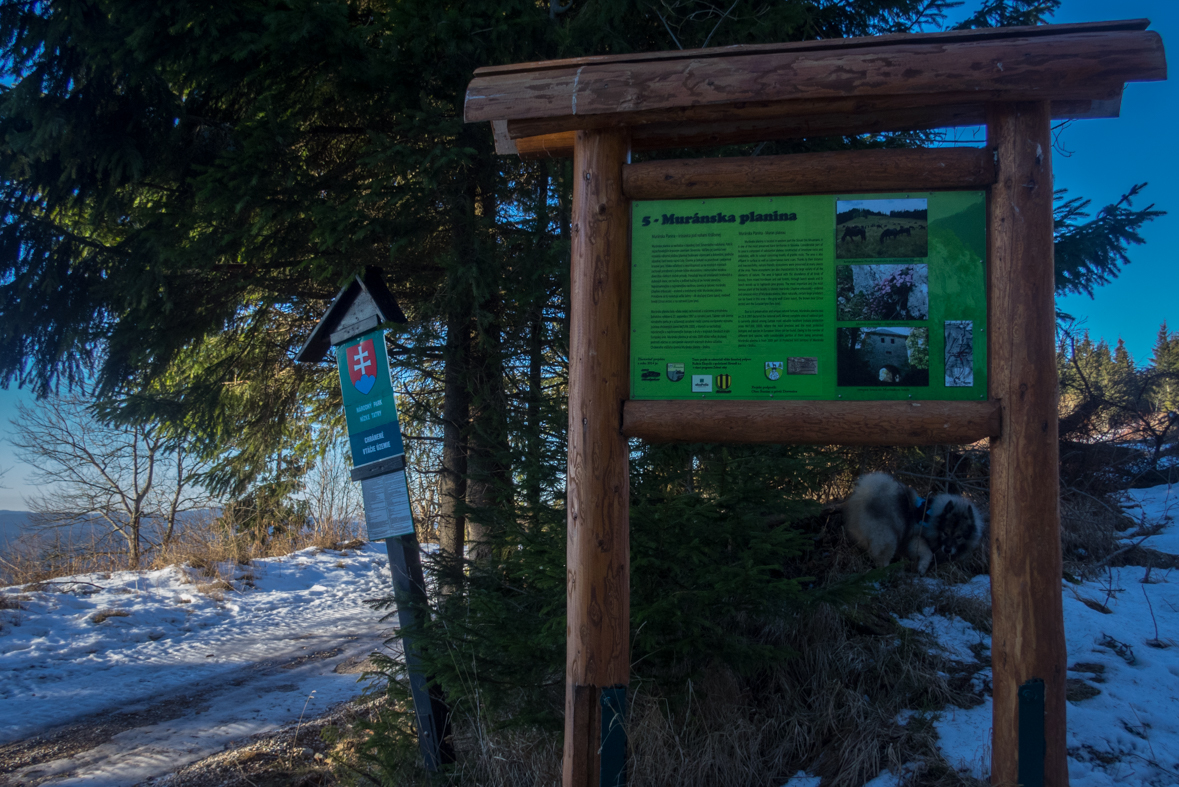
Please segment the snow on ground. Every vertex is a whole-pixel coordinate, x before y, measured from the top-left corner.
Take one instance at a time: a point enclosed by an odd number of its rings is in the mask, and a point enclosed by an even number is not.
[[[363,602],[391,592],[387,558],[378,543],[347,552],[307,549],[285,557],[256,560],[250,566],[222,565],[234,587],[217,589],[215,579],[181,568],[72,577],[31,593],[7,587],[0,591],[10,600],[19,600],[23,609],[0,609],[0,743],[20,740],[89,718],[129,718],[128,729],[94,749],[30,768],[27,778],[61,775],[48,784],[129,785],[220,750],[230,741],[278,727],[360,694],[357,675],[333,672],[344,662],[353,664],[380,647],[395,625]]]
[[[129,785],[224,749],[229,742],[290,723],[360,693],[355,675],[332,671],[380,647],[394,625],[362,602],[389,593],[388,562],[378,544],[350,553],[310,550],[232,568],[233,589],[200,588],[214,581],[182,568],[73,577],[35,592],[0,589],[23,609],[0,609],[0,744],[97,718],[130,719],[116,735],[8,775],[52,785]],[[1068,703],[1069,770],[1073,787],[1160,787],[1179,784],[1179,572],[1124,567],[1111,569],[1101,580],[1062,585],[1071,684],[1091,695]],[[990,758],[991,700],[973,709],[945,708],[935,719],[943,755],[961,771],[987,778]],[[1179,555],[1179,486],[1128,492],[1127,511],[1145,525],[1163,525],[1145,546]],[[960,618],[934,615],[932,609],[900,622],[933,635],[949,659],[970,663],[990,648],[990,638]],[[988,577],[951,588],[958,594],[989,596]],[[893,787],[905,780],[884,772],[864,787]],[[815,778],[801,771],[788,783],[793,787],[811,787]],[[980,669],[974,678],[980,692],[990,683],[990,669]]]
[[[1157,550],[1168,554],[1179,555],[1179,527],[1174,524],[1179,518],[1179,485],[1173,486],[1164,485],[1147,489],[1133,489],[1126,492],[1126,502],[1124,506],[1127,514],[1146,525],[1159,524],[1166,525],[1161,533],[1141,539],[1143,547]],[[1131,537],[1130,543],[1137,543],[1140,539]]]
[[[1070,783],[1075,787],[1150,787],[1179,784],[1179,573],[1134,567],[1112,568],[1103,579],[1080,584],[1062,583],[1070,682],[1093,697],[1068,702],[1067,712]],[[992,701],[989,696],[984,704],[971,709],[946,708],[935,723],[943,753],[958,769],[984,779],[989,773]],[[1146,546],[1179,555],[1179,529],[1170,518],[1179,513],[1179,487],[1130,491],[1129,513],[1147,524],[1165,523],[1164,531]],[[928,615],[901,621],[935,635],[950,659],[974,661],[969,647],[983,641],[989,648],[990,638],[957,618]],[[982,576],[956,590],[961,593],[989,593],[989,577]],[[989,669],[979,673],[989,681]]]
[[[1105,578],[1076,585],[1062,581],[1063,603],[1070,685],[1089,697],[1067,702],[1067,716],[1070,784],[1074,787],[1168,787],[1179,785],[1179,572],[1127,567],[1110,569]],[[982,779],[990,777],[992,702],[989,692],[983,704],[969,709],[949,707],[934,715],[940,749],[947,760],[961,772]],[[1126,512],[1147,527],[1162,525],[1161,533],[1149,537],[1142,545],[1172,555],[1179,554],[1179,485],[1128,491],[1125,504]],[[978,663],[971,646],[989,656],[990,637],[960,618],[937,615],[931,610],[899,621],[934,637],[949,660]],[[980,576],[965,584],[945,588],[960,595],[990,597],[990,577]],[[905,780],[885,770],[863,787],[894,787]],[[784,787],[809,787],[819,780],[800,770]],[[992,673],[988,666],[975,673],[975,690],[989,689]],[[902,724],[915,714],[907,712],[898,719]],[[1140,537],[1128,537],[1126,543],[1138,543]]]

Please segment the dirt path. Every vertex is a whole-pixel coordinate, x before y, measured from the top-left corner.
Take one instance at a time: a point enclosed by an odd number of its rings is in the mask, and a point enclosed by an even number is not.
[[[235,743],[286,725],[320,717],[327,709],[318,696],[331,695],[333,702],[340,699],[341,674],[358,676],[367,667],[366,656],[382,647],[388,631],[377,634],[338,636],[303,635],[299,655],[253,664],[227,673],[212,686],[190,686],[186,691],[98,714],[80,718],[26,739],[0,746],[0,785],[7,787],[32,787],[36,785],[85,785],[89,787],[126,787],[177,770],[188,764],[235,747]],[[321,692],[327,678],[338,690]],[[360,695],[364,685],[357,683],[351,695]]]

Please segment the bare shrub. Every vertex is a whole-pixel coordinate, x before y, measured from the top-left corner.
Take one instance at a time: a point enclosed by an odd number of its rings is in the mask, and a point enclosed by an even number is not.
[[[1078,491],[1066,490],[1061,499],[1061,529],[1062,551],[1065,571],[1081,577],[1087,577],[1100,572],[1111,555],[1120,548],[1119,539],[1122,533],[1134,525],[1133,520],[1111,502]]]
[[[20,539],[8,542],[0,556],[0,585],[22,585],[40,583],[57,577],[96,573],[104,573],[126,567],[126,556],[122,549],[112,546],[104,535],[96,532],[85,535],[76,534],[69,531],[25,532]]]

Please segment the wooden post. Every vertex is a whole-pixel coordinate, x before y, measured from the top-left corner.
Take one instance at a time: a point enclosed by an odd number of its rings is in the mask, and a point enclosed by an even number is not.
[[[622,192],[622,168],[629,160],[629,140],[625,130],[579,131],[575,140],[572,221],[567,499],[568,521],[567,572],[567,688],[563,775],[563,787],[599,787],[601,775],[601,689],[626,686],[629,681],[629,468],[627,442],[621,431],[622,404],[629,394],[630,270],[630,207]]]
[[[990,298],[990,395],[1002,402],[1002,434],[991,442],[991,573],[993,616],[992,654],[994,693],[991,785],[1015,785],[1019,777],[1019,688],[1029,680],[1042,680],[1044,685],[1044,786],[1065,787],[1068,783],[1066,741],[1066,651],[1062,606],[1062,563],[1059,520],[1058,393],[1054,340],[1053,191],[1049,102],[1005,103],[989,107],[987,143],[997,151],[998,181],[990,194],[988,230]]]

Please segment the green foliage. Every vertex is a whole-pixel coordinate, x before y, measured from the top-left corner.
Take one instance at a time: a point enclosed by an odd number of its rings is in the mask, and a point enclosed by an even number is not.
[[[1132,209],[1132,201],[1147,184],[1143,183],[1134,186],[1115,203],[1104,208],[1090,221],[1081,221],[1090,215],[1086,210],[1092,201],[1080,198],[1064,199],[1064,189],[1057,192],[1058,203],[1055,210],[1055,285],[1057,294],[1084,293],[1093,296],[1095,287],[1108,283],[1117,276],[1122,265],[1129,263],[1128,247],[1144,243],[1139,231],[1143,224],[1165,213],[1150,206],[1139,210]]]
[[[1037,25],[1049,22],[1050,18],[1061,5],[1062,0],[985,0],[975,13],[955,27],[958,29],[966,29]]]
[[[264,544],[273,538],[288,537],[302,533],[309,525],[311,520],[309,506],[305,501],[293,499],[291,495],[290,483],[275,482],[257,485],[244,494],[228,502],[224,507],[219,523],[233,532],[249,537],[254,543]]]
[[[1150,365],[1158,373],[1152,383],[1149,391],[1149,395],[1156,409],[1160,411],[1172,411],[1179,410],[1179,332],[1168,332],[1166,321],[1162,323],[1158,333]]]
[[[1104,339],[1094,343],[1086,332],[1079,337],[1069,330],[1063,331],[1058,344],[1057,363],[1060,380],[1060,432],[1062,439],[1075,444],[1062,452],[1063,458],[1092,451],[1081,446],[1102,443],[1126,446],[1139,442],[1150,448],[1149,460],[1143,463],[1139,454],[1126,448],[1120,451],[1107,451],[1100,467],[1081,466],[1080,470],[1111,477],[1114,488],[1122,488],[1131,483],[1148,485],[1167,482],[1169,476],[1160,473],[1163,456],[1179,452],[1179,419],[1172,415],[1176,391],[1179,387],[1179,368],[1176,363],[1179,335],[1168,332],[1165,323],[1161,326],[1151,362],[1141,367],[1136,364],[1120,338],[1113,350]]]
[[[387,678],[384,683],[385,702],[374,716],[357,720],[356,729],[366,734],[359,748],[359,757],[366,770],[363,774],[372,780],[375,775],[378,784],[389,787],[418,783],[418,779],[429,781],[429,775],[421,765],[411,693],[403,661],[392,659],[382,654],[373,654],[374,668]]]
[[[913,328],[906,339],[906,348],[911,368],[929,370],[929,328]]]
[[[811,542],[790,523],[816,509],[814,504],[801,501],[797,477],[817,478],[811,456],[796,449],[779,448],[768,451],[745,447],[681,446],[639,448],[632,461],[631,548],[631,595],[632,659],[634,678],[669,691],[679,691],[687,680],[718,664],[748,675],[766,671],[792,653],[767,634],[807,602],[807,579],[788,572]],[[491,562],[460,563],[441,553],[431,558],[431,574],[458,589],[438,601],[432,620],[412,632],[422,644],[423,659],[460,718],[479,718],[485,723],[559,727],[564,699],[565,635],[565,548],[564,511],[556,505],[545,509],[539,522],[501,518],[495,531],[501,536]],[[858,595],[861,589],[836,588],[826,600]]]
[[[788,480],[812,469],[792,449],[763,450],[739,446],[645,446],[632,460],[632,500],[631,513],[633,664],[637,676],[667,686],[696,675],[715,662],[743,673],[764,669],[790,654],[765,642],[764,631],[802,602],[801,578],[786,574],[786,566],[799,558],[809,541],[789,523],[818,508],[803,501]]]

